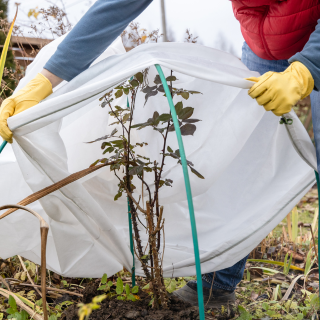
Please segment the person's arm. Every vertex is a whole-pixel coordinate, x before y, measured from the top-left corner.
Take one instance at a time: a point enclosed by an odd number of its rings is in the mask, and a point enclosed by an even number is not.
[[[105,49],[120,35],[130,22],[146,9],[153,0],[98,0],[88,11],[77,24],[58,47],[57,50],[44,67],[49,72],[53,81],[58,81],[62,79],[69,81],[88,68],[95,59],[102,54]]]
[[[296,54],[288,60],[291,63],[297,61],[301,62],[309,70],[313,77],[315,86],[315,90],[320,91],[320,18],[318,24],[315,31],[311,35],[309,40],[302,51]]]

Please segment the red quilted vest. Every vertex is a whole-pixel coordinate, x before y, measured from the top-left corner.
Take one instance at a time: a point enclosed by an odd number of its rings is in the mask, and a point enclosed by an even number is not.
[[[317,20],[320,19],[320,0],[232,0],[234,13],[241,26],[241,30],[246,42],[256,55],[264,59],[271,60],[277,60],[288,59],[296,53],[301,51],[317,25]]]

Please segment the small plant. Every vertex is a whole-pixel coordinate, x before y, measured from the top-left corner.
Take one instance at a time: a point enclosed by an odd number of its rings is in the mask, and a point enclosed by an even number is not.
[[[130,287],[127,283],[124,287],[124,285],[123,282],[120,276],[119,278],[118,276],[116,288],[117,298],[119,300],[128,300],[135,301],[140,298],[139,297],[135,295],[139,291],[139,287],[138,286],[134,286],[131,290]]]
[[[111,285],[112,287],[113,283],[112,281],[108,281],[107,283],[108,276],[107,278],[107,274],[104,274],[101,280],[101,282],[99,288],[96,290],[101,290],[106,291],[106,292],[111,290]]]
[[[79,320],[89,319],[90,316],[93,311],[99,309],[100,307],[99,303],[101,303],[105,298],[106,300],[107,295],[101,295],[93,298],[91,303],[86,304],[80,303],[78,305],[80,308],[78,312],[79,318]]]
[[[304,275],[306,276],[310,271],[317,258],[315,257],[312,261],[312,249],[310,249],[307,255],[305,266]]]
[[[291,254],[288,262],[288,253],[287,253],[284,260],[283,273],[284,275],[288,275],[290,270],[291,265],[293,257],[293,255]]]
[[[23,310],[19,311],[21,312],[18,311],[16,302],[14,298],[10,295],[8,301],[8,303],[10,307],[5,311],[10,315],[6,318],[10,319],[23,320],[28,320],[29,318],[29,316],[27,312]]]
[[[118,85],[114,90],[107,93],[99,100],[102,101],[101,107],[110,107],[109,115],[116,119],[110,126],[117,126],[109,134],[88,143],[102,141],[101,148],[105,157],[94,162],[92,166],[102,163],[108,165],[119,181],[117,193],[114,198],[115,202],[126,193],[131,211],[136,251],[136,256],[140,261],[147,280],[151,285],[156,309],[161,303],[165,308],[167,299],[167,293],[162,275],[162,271],[161,234],[164,230],[163,207],[160,203],[159,194],[163,187],[171,187],[174,181],[167,177],[162,177],[167,158],[173,158],[181,165],[180,153],[178,149],[174,151],[167,143],[168,135],[175,130],[170,112],[161,114],[154,110],[151,117],[140,123],[133,124],[134,114],[138,92],[144,94],[144,105],[146,105],[150,98],[159,94],[163,95],[164,103],[167,104],[164,88],[159,75],[154,78],[153,84],[149,86],[148,77],[149,68],[136,74],[133,78]],[[178,80],[172,71],[166,78],[173,98],[177,99],[175,106],[182,136],[193,136],[197,128],[195,124],[201,120],[193,118],[194,108],[189,106],[184,106],[183,100],[188,100],[191,95],[200,94],[196,91],[173,87],[173,83]],[[157,160],[141,155],[141,148],[147,148],[148,144],[144,141],[133,143],[133,134],[135,130],[142,130],[146,128],[154,130],[161,136],[163,143],[160,151]],[[139,226],[147,230],[148,238],[148,244],[144,249],[141,242]],[[193,174],[202,179],[205,179],[195,168],[191,161],[186,161]],[[116,101],[123,96],[127,97],[128,103],[123,106],[116,105]],[[128,289],[123,288],[121,293],[125,291],[124,298],[132,297],[132,291],[129,295]],[[137,194],[137,183],[143,186],[141,194]],[[147,198],[145,206],[140,200]]]

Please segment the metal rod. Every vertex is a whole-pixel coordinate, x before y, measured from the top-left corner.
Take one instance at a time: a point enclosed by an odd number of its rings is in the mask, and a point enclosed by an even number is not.
[[[187,163],[183,142],[181,134],[180,127],[172,98],[171,93],[161,67],[160,65],[156,64],[155,66],[158,72],[161,79],[170,108],[178,142],[183,170],[188,203],[190,218],[192,233],[194,250],[196,270],[197,282],[197,287],[199,310],[200,320],[205,320],[204,305],[203,295],[202,280],[201,270],[199,249],[195,216],[194,211],[192,195]]]
[[[133,238],[132,223],[131,210],[129,200],[129,198],[127,198],[128,206],[128,217],[129,229],[130,247],[131,252],[133,257],[133,261],[132,274],[132,287],[136,286],[135,285],[135,262]]]
[[[165,0],[161,0],[161,18],[162,22],[163,36],[163,40],[164,42],[168,42],[167,34],[166,19],[165,4]]]
[[[127,197],[128,211],[128,216],[129,232],[130,244],[130,248],[133,258],[133,265],[131,273],[132,273],[132,287],[136,286],[135,285],[135,264],[134,245],[133,240],[132,221],[131,208],[130,206],[129,197]],[[127,108],[130,109],[130,106],[128,96],[127,99]],[[134,80],[132,76],[130,80]]]

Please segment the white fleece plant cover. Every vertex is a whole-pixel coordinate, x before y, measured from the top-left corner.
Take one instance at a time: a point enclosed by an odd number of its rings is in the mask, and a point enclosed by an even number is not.
[[[108,116],[108,108],[101,108],[98,99],[111,88],[149,66],[149,83],[156,75],[155,63],[160,64],[167,76],[172,69],[179,80],[174,87],[200,91],[203,95],[192,95],[183,105],[195,107],[194,118],[201,119],[194,135],[183,137],[187,158],[194,163],[196,169],[206,177],[204,181],[190,173],[203,273],[229,267],[244,257],[281,221],[315,182],[313,169],[316,165],[315,150],[306,132],[294,113],[287,114],[293,119],[293,125],[279,125],[279,117],[267,112],[248,96],[247,90],[252,84],[243,78],[258,75],[248,70],[235,56],[196,44],[170,43],[144,45],[126,53],[119,38],[106,51],[93,66],[68,84],[64,83],[49,99],[26,111],[9,119],[9,126],[14,132],[14,143],[6,148],[0,156],[0,205],[14,204],[31,194],[60,180],[75,172],[86,168],[97,159],[102,157],[101,142],[85,144],[109,133],[115,128],[107,125],[114,120]],[[74,277],[100,277],[104,273],[111,275],[125,267],[131,270],[132,258],[129,246],[127,204],[125,196],[114,202],[118,181],[108,168],[104,168],[47,196],[30,206],[46,220],[50,227],[48,240],[47,267],[58,274]],[[173,179],[173,187],[161,188],[160,201],[164,207],[165,237],[164,275],[168,277],[194,275],[195,269],[192,237],[182,169],[171,157],[165,167],[164,177]],[[20,210],[0,221],[0,258],[5,258],[18,254],[40,264],[40,237],[38,220],[29,214]],[[134,123],[146,121],[156,109],[159,113],[168,112],[169,108],[166,98],[161,94],[151,97],[144,108],[144,94],[138,95]],[[42,49],[35,60],[28,68],[26,77],[20,82],[18,90],[40,72],[63,38],[59,38]],[[134,140],[148,142],[149,146],[143,152],[154,160],[162,147],[162,140],[158,132],[148,128],[135,132]],[[175,132],[169,134],[168,144],[174,149],[178,148]],[[145,245],[146,235],[143,229],[141,233]],[[137,273],[142,274],[137,259]],[[179,96],[174,98],[175,103],[182,100]],[[122,106],[127,102],[123,96]]]

